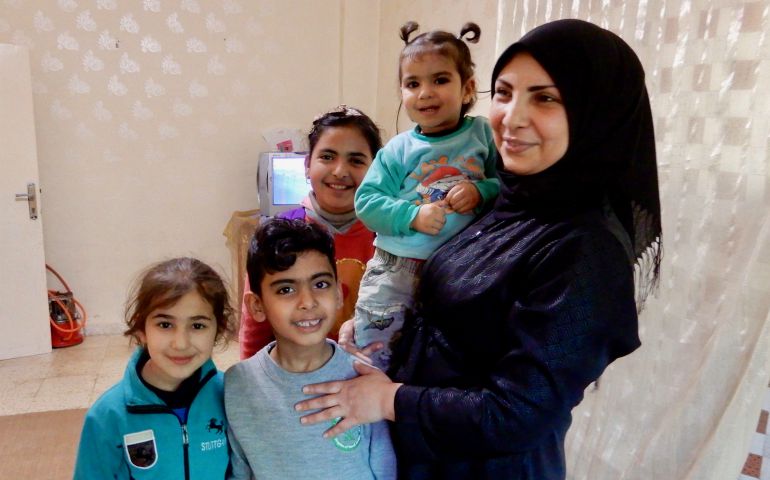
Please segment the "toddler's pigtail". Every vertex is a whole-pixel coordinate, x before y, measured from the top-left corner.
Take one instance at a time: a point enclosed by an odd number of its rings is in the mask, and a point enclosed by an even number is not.
[[[413,33],[418,30],[419,26],[415,21],[409,21],[400,27],[400,37],[404,42],[406,46],[410,44],[409,36]]]
[[[473,43],[474,44],[478,42],[480,37],[480,27],[476,23],[472,22],[466,22],[463,26],[458,37],[456,37],[460,40],[464,40],[469,43]],[[467,34],[472,34],[472,36],[468,36],[465,38]]]

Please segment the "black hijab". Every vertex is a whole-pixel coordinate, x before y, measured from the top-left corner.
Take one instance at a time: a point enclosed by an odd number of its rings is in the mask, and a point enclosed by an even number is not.
[[[569,124],[569,144],[565,155],[550,168],[533,175],[518,176],[504,170],[502,162],[498,158],[498,168],[502,183],[497,209],[503,215],[514,215],[523,211],[545,215],[570,215],[582,209],[608,201],[630,238],[633,248],[638,306],[640,310],[649,292],[657,286],[661,257],[661,220],[653,124],[642,65],[633,51],[618,35],[582,20],[567,19],[551,22],[534,29],[504,51],[497,61],[492,74],[492,93],[499,73],[518,52],[528,52],[548,73],[561,93]]]

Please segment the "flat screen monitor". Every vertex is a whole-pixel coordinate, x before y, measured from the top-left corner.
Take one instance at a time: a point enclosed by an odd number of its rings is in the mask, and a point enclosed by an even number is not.
[[[305,153],[299,152],[263,152],[260,156],[257,172],[257,188],[260,205],[260,211],[261,215],[273,216],[278,213],[298,207],[300,203],[307,195],[311,188],[305,177]]]

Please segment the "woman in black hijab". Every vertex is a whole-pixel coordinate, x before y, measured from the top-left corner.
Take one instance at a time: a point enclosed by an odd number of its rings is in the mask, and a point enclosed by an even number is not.
[[[581,20],[559,20],[534,29],[500,55],[493,72],[490,120],[499,152],[501,194],[493,209],[437,251],[426,263],[418,296],[419,314],[402,339],[391,382],[383,373],[359,364],[360,378],[305,387],[306,394],[327,394],[298,404],[298,410],[325,408],[302,421],[314,422],[343,417],[327,434],[336,435],[358,424],[391,419],[401,478],[550,480],[565,478],[564,438],[571,421],[571,410],[582,400],[584,389],[598,378],[611,362],[638,349],[637,312],[657,281],[660,262],[660,214],[653,130],[642,65],[630,47],[613,33]]]

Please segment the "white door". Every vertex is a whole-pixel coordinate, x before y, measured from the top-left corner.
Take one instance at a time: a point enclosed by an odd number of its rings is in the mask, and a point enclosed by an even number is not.
[[[0,44],[0,328],[0,360],[44,353],[52,351],[48,316],[47,295],[42,223],[39,194],[37,200],[37,218],[31,220],[27,200],[16,198],[16,194],[28,194],[28,184],[35,183],[34,192],[39,193],[38,171],[29,56],[26,47],[4,44]]]

